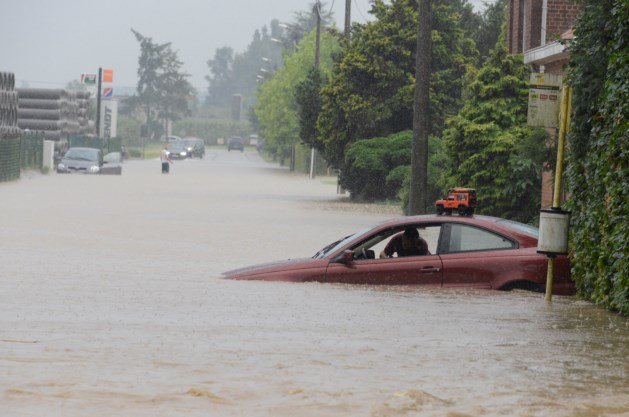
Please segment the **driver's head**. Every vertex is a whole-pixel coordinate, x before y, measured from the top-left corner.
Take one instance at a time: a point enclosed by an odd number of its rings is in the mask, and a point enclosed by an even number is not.
[[[418,229],[414,228],[406,228],[403,233],[403,237],[402,242],[403,246],[407,249],[409,249],[414,245],[415,245],[419,237]]]

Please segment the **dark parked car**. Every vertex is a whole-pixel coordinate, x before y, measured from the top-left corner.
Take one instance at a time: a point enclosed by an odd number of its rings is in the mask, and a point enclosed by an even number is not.
[[[195,138],[183,138],[182,141],[188,153],[188,157],[197,157],[202,159],[205,154],[205,144],[203,140]]]
[[[57,165],[57,173],[75,173],[98,174],[100,173],[103,166],[103,155],[101,149],[78,147],[73,147],[68,150]]]
[[[236,150],[240,150],[242,153],[244,150],[244,140],[240,137],[233,137],[228,140],[228,151],[231,151],[232,149]]]
[[[483,216],[455,216],[451,217],[435,216],[417,216],[400,218],[378,224],[326,246],[311,258],[289,260],[228,271],[223,274],[230,279],[303,282],[308,281],[350,283],[355,284],[420,285],[438,287],[465,287],[493,289],[522,288],[544,292],[548,258],[536,252],[538,231],[535,227],[499,218]],[[391,239],[409,228],[416,229],[428,245],[428,254],[414,256],[378,258],[380,253]],[[561,256],[556,259],[553,291],[558,294],[573,294],[575,289],[570,277],[570,266],[566,257]]]
[[[171,159],[185,159],[191,156],[183,140],[178,141],[169,143],[169,150]]]

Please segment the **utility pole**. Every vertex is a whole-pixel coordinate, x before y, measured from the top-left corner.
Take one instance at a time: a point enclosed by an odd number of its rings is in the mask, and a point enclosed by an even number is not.
[[[320,1],[315,2],[315,10],[317,22],[316,25],[316,35],[315,54],[314,67],[317,71],[319,68],[319,60],[320,38],[320,28],[321,24],[320,5]]]
[[[101,101],[102,79],[102,69],[103,68],[99,67],[98,74],[97,98],[97,104],[96,102],[97,107],[96,112],[96,135],[99,139],[101,135],[100,126]]]
[[[315,10],[317,20],[316,27],[316,40],[315,47],[314,68],[318,73],[319,69],[319,61],[320,39],[320,31],[321,21],[320,6],[320,2],[321,1],[317,0],[314,7],[314,12]],[[315,161],[316,151],[313,145],[311,148],[311,153],[310,170],[309,179],[315,179]]]
[[[346,39],[348,40],[350,39],[351,19],[351,0],[346,0],[345,5],[345,17],[344,34]]]
[[[416,59],[416,74],[413,115],[413,137],[411,161],[411,170],[408,215],[426,214],[427,202],[428,148],[428,141],[431,124],[430,115],[430,97],[429,93],[431,69],[431,0],[418,0],[419,5],[418,16],[418,29]]]

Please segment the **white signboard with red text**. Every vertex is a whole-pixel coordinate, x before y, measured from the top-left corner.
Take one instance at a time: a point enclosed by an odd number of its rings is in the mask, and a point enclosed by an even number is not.
[[[562,76],[552,74],[538,73],[532,73],[530,80],[529,101],[527,117],[527,124],[530,126],[536,126],[550,128],[557,128],[559,125],[559,115],[561,96]]]

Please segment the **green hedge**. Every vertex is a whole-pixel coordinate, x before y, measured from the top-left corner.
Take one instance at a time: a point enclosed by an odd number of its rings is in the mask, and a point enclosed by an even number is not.
[[[629,112],[629,53],[627,42],[629,35],[629,3],[625,0],[584,0],[582,14],[575,27],[577,40],[571,48],[571,61],[569,69],[569,79],[573,89],[573,111],[567,163],[567,181],[570,197],[569,208],[572,212],[571,239],[571,258],[574,278],[580,296],[625,315],[629,315],[629,266],[628,258],[629,226],[627,222],[629,202],[629,150],[628,141],[629,123],[627,119]]]
[[[398,190],[386,186],[386,178],[392,170],[400,166],[410,165],[412,135],[412,131],[405,131],[385,137],[379,137],[356,142],[348,147],[345,156],[345,166],[340,179],[341,183],[351,194],[352,199],[365,200],[383,200],[396,198]]]
[[[358,141],[349,146],[345,155],[345,168],[340,176],[341,185],[349,191],[352,199],[369,201],[378,200],[390,200],[399,199],[407,202],[411,161],[412,131],[403,131],[385,137],[381,137]],[[439,177],[438,168],[443,152],[442,141],[437,138],[431,138],[429,145],[429,176],[428,181],[429,199],[435,199],[440,194],[437,182]]]

